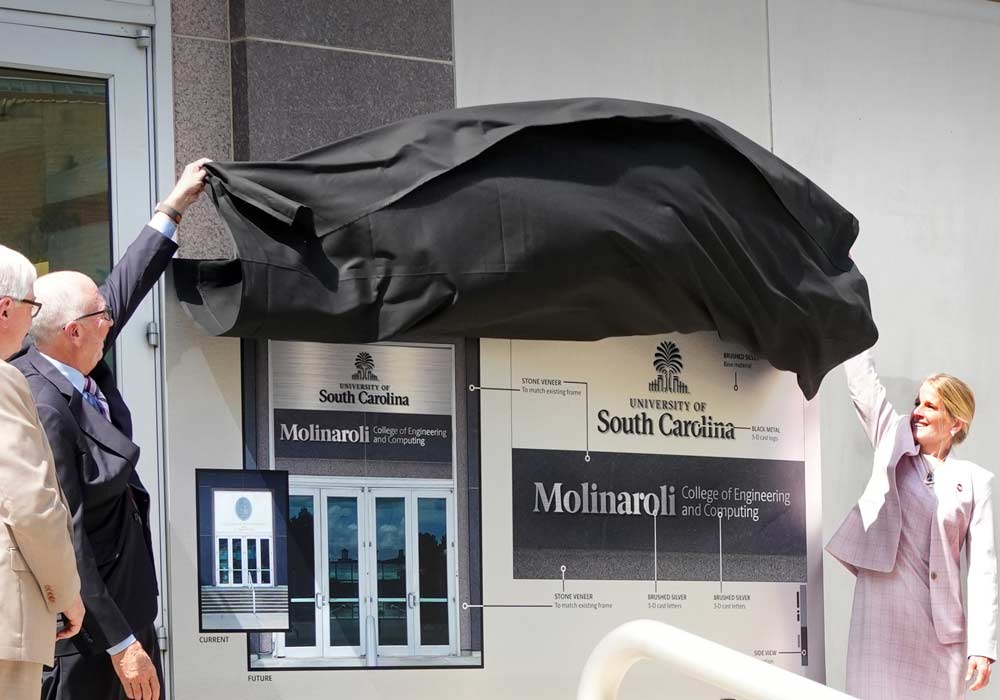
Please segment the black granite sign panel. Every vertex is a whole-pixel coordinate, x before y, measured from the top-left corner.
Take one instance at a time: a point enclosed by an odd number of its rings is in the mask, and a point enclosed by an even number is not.
[[[577,451],[514,449],[512,453],[513,545],[515,578],[560,578],[559,562],[573,562],[566,576],[579,579],[650,579],[701,580],[724,578],[750,581],[805,580],[806,556],[804,462],[773,460],[591,452],[589,462]]]
[[[452,418],[446,415],[407,414],[309,410],[274,409],[274,442],[275,456],[280,458],[345,459],[445,463],[452,462]]]

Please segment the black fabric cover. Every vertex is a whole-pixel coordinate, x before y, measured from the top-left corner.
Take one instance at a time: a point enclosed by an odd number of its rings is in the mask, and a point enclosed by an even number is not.
[[[230,260],[176,259],[174,273],[179,298],[196,321],[212,334],[274,339],[343,342],[442,336],[575,340],[713,329],[782,369],[795,371],[805,396],[813,397],[825,372],[876,341],[866,282],[847,255],[857,235],[857,220],[808,179],[758,145],[720,122],[693,112],[652,104],[606,99],[579,99],[473,107],[422,116],[364,133],[284,161],[261,163],[213,163],[208,166],[210,194],[234,239],[238,257]]]

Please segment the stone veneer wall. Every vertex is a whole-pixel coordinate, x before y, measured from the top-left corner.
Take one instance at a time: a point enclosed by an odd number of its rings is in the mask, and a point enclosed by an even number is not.
[[[454,107],[454,77],[451,0],[172,0],[173,61],[175,120],[175,155],[178,168],[200,155],[220,160],[268,160],[284,158],[359,132],[414,115]],[[232,246],[209,202],[203,201],[193,209],[180,235],[182,257],[228,257]]]
[[[172,24],[175,160],[177,172],[187,163],[199,157],[208,157],[214,160],[231,160],[233,156],[233,105],[231,85],[229,9],[227,0],[172,0]],[[184,257],[229,257],[233,251],[230,239],[210,202],[204,197],[189,212],[179,231],[180,255]]]

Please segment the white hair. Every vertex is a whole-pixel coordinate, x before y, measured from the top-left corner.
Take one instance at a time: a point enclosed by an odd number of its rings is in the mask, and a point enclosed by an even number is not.
[[[0,244],[0,297],[9,297],[20,300],[30,296],[37,274],[35,268],[23,254]]]
[[[66,325],[84,314],[90,299],[80,293],[79,280],[84,275],[74,272],[57,272],[44,275],[39,278],[35,288],[36,294],[35,298],[42,304],[42,308],[33,319],[29,334],[38,346],[47,345]]]

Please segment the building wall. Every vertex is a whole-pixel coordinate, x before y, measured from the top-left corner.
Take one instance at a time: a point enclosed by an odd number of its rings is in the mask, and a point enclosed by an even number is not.
[[[860,218],[862,233],[853,255],[870,280],[874,308],[883,338],[877,350],[886,383],[898,405],[907,407],[922,376],[941,368],[968,377],[981,396],[978,429],[959,453],[991,468],[986,438],[999,410],[987,398],[998,393],[992,358],[994,324],[983,323],[986,300],[996,297],[994,266],[997,211],[998,139],[990,125],[1000,100],[1000,6],[983,2],[856,2],[852,0],[773,0],[756,3],[632,3],[632,14],[599,2],[575,3],[571,13],[563,2],[496,4],[469,0],[456,5],[456,71],[458,104],[589,94],[652,100],[692,108],[719,118],[767,146],[822,185]],[[871,454],[857,425],[838,369],[821,391],[824,476],[824,531],[828,538],[865,485]],[[853,582],[849,574],[827,556],[825,572],[827,662],[829,684],[842,688]],[[983,696],[1000,697],[1000,690],[992,686]]]
[[[462,0],[455,3],[455,49],[456,99],[458,106],[498,102],[584,96],[614,97],[680,106],[713,115],[765,146],[770,144],[767,51],[767,17],[765,0],[630,1],[631,12],[622,12],[622,5],[601,0],[508,0],[501,4],[489,0]],[[577,649],[566,652],[563,668],[536,668],[511,678],[506,685],[511,697],[568,697],[584,660]],[[663,686],[675,697],[711,697],[712,688],[652,663],[639,663],[627,673],[618,696],[623,699],[649,697],[648,689]],[[492,615],[485,623],[486,660],[504,655],[506,640],[517,639],[523,617]],[[596,616],[592,624],[609,631],[614,622]]]
[[[200,156],[220,160],[260,160],[284,158],[352,134],[410,116],[454,107],[451,3],[447,0],[417,0],[401,3],[384,0],[357,0],[333,3],[322,0],[170,0],[173,61],[175,171]],[[240,340],[208,337],[181,311],[168,281],[165,318],[164,366],[167,400],[166,450],[171,493],[194,493],[194,468],[240,468],[244,462],[244,422]],[[207,197],[190,209],[179,235],[181,257],[231,257],[234,247]],[[197,594],[197,558],[188,524],[174,519],[168,525],[172,588],[186,599]],[[168,658],[175,673],[190,667],[199,649],[194,643],[177,643]],[[173,640],[193,640],[198,637],[197,620],[175,614],[170,621]],[[230,662],[236,667],[246,666],[245,649],[234,648]],[[261,343],[257,357],[266,363],[266,349]]]
[[[242,427],[243,423],[240,340],[208,337],[181,311],[168,278],[165,296],[164,369],[166,408],[165,450],[167,463],[169,596],[173,599],[198,599],[197,538],[192,536],[196,524],[176,516],[177,506],[171,504],[169,494],[195,493],[195,468],[241,468],[243,463]],[[232,158],[233,145],[229,17],[227,0],[178,0],[171,2],[171,42],[173,58],[173,118],[175,170],[179,173],[184,164],[201,156],[225,161]],[[204,198],[190,210],[178,233],[181,256],[229,257],[234,248],[211,204]],[[170,614],[171,653],[167,657],[173,679],[190,667],[200,650],[196,644],[199,620],[195,616]],[[245,664],[245,651],[236,650],[229,663]]]
[[[173,68],[175,170],[179,174],[185,164],[200,157],[223,161],[233,159],[233,105],[230,55],[231,51],[228,0],[171,0],[171,15]],[[207,197],[203,197],[188,213],[188,220],[178,233],[182,256],[228,257],[232,249],[231,242]]]
[[[698,3],[632,1],[629,10],[596,0],[494,3],[478,0],[455,2],[453,56],[451,7],[445,1],[416,0],[412,3],[236,0],[172,0],[176,153],[178,165],[197,156],[256,159],[280,158],[401,117],[460,104],[592,94],[658,101],[706,112],[741,130],[805,172],[857,215],[863,228],[853,256],[868,277],[882,340],[876,350],[883,378],[898,406],[907,406],[922,375],[943,369],[968,378],[980,397],[979,415],[962,455],[992,469],[987,439],[999,416],[1000,377],[993,371],[997,326],[990,322],[990,306],[998,291],[995,274],[1000,139],[993,123],[1000,110],[1000,5],[982,0],[714,0]],[[184,479],[176,464],[237,467],[242,463],[240,354],[237,340],[207,338],[187,320],[168,292],[166,356],[169,479]],[[870,456],[836,370],[822,389],[825,530],[828,537],[865,484]],[[842,688],[852,580],[834,561],[826,559],[827,676],[831,685]],[[213,213],[203,203],[181,230],[182,255],[224,255],[231,249]],[[171,522],[171,562],[181,573],[193,567],[192,539]],[[173,645],[175,670],[197,648]],[[175,619],[173,632],[193,636],[192,621]],[[633,679],[657,673],[639,668],[622,686],[626,698]],[[978,697],[1000,698],[999,682]],[[214,439],[194,442],[209,425]]]
[[[827,0],[770,0],[770,42],[775,152],[809,175],[860,218],[862,232],[851,254],[869,280],[875,317],[882,335],[874,353],[891,399],[902,411],[910,407],[922,377],[943,370],[968,380],[980,401],[970,437],[956,452],[996,473],[1000,468],[990,453],[990,436],[1000,420],[1000,377],[995,370],[994,350],[1000,337],[990,306],[1000,291],[994,269],[998,258],[1000,139],[995,124],[1000,104],[1000,4],[972,1],[926,2]],[[829,537],[864,487],[872,453],[853,413],[840,369],[826,380],[821,395],[825,535]],[[825,568],[828,679],[832,686],[843,687],[847,636],[854,578],[828,556]],[[1000,699],[1000,684],[995,681],[976,697]]]
[[[194,158],[280,158],[398,118],[458,104],[596,94],[673,103],[711,114],[734,126],[801,169],[859,216],[863,230],[853,255],[869,279],[882,338],[877,353],[884,380],[898,406],[907,405],[921,377],[941,368],[968,378],[980,396],[979,415],[962,455],[992,469],[987,440],[998,417],[993,351],[999,331],[991,321],[991,301],[996,298],[996,184],[1000,179],[996,117],[1000,108],[1000,4],[983,0],[714,0],[698,2],[631,0],[625,6],[593,0],[488,3],[482,0],[439,1],[173,0],[7,0],[2,7],[90,19],[172,25],[174,154],[178,167]],[[243,423],[239,341],[207,337],[181,313],[168,286],[165,317],[166,452],[170,489],[194,490],[193,467],[239,467],[243,461]],[[843,384],[834,373],[822,391],[825,524],[828,536],[864,485],[869,452],[851,414]],[[831,685],[842,686],[852,578],[827,558],[826,577],[827,666]],[[181,229],[182,256],[227,256],[233,248],[208,202],[200,203]],[[196,584],[191,523],[167,520],[173,586]],[[172,619],[172,638],[194,639],[194,620]],[[177,670],[198,647],[172,643],[171,660]],[[1000,697],[999,682],[978,697]]]

